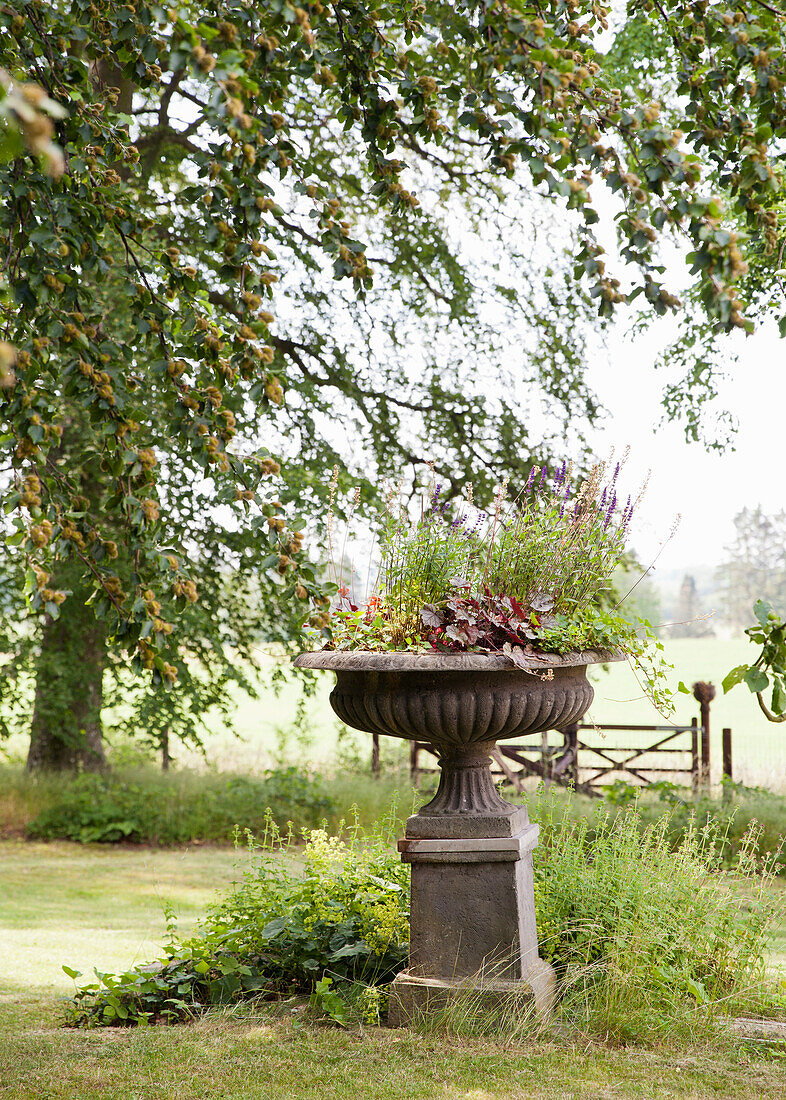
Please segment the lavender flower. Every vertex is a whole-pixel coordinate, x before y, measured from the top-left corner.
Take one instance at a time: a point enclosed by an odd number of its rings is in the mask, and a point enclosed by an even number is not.
[[[536,473],[536,467],[533,466],[530,472],[525,488],[525,492],[529,492],[533,485]]]
[[[607,511],[603,525],[604,532],[608,527],[615,512],[617,500],[616,492],[612,492],[610,497]]]
[[[631,497],[629,496],[624,510],[620,527],[620,534],[624,537],[633,515],[634,507]]]
[[[435,490],[433,494],[431,505],[431,512],[436,511],[440,494],[442,489],[442,483],[437,483]]]
[[[548,468],[546,464],[544,464],[541,474],[539,485],[539,489],[543,489],[547,478],[548,472]]]
[[[555,490],[559,488],[561,485],[566,473],[567,465],[564,459],[558,470],[555,472],[554,483]]]

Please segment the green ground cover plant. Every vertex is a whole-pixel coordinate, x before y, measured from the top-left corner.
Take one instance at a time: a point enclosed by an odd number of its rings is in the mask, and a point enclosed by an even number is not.
[[[669,816],[647,826],[633,806],[615,814],[601,807],[592,828],[570,816],[572,807],[544,801],[539,810],[543,839],[535,857],[536,897],[541,955],[552,963],[560,981],[559,1019],[568,1029],[619,1041],[663,1041],[669,1037],[716,1029],[720,1018],[736,1012],[786,1014],[786,1001],[765,974],[766,941],[777,909],[766,889],[769,871],[755,858],[756,834],[751,830],[732,871],[722,869],[716,828],[688,828],[675,852],[669,837]],[[310,831],[297,861],[281,859],[292,854],[292,835],[283,837],[272,823],[255,848],[255,864],[233,891],[210,911],[198,935],[183,941],[173,937],[160,961],[117,975],[104,975],[78,990],[69,1005],[68,1023],[86,1027],[189,1019],[216,1005],[287,994],[310,994],[312,1008],[341,1023],[384,1019],[386,986],[407,958],[408,874],[391,843],[391,820],[368,835],[356,824],[335,837],[322,830]],[[526,1015],[517,1021],[519,1031],[537,1031],[542,1025]]]

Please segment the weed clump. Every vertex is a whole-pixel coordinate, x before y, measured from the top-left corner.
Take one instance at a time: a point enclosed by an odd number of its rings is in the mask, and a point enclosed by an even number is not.
[[[726,1015],[786,1011],[786,1001],[769,988],[765,964],[768,933],[776,908],[766,892],[774,861],[757,858],[761,827],[753,822],[741,842],[732,867],[725,869],[722,827],[710,820],[700,827],[689,818],[678,841],[671,835],[672,821],[669,812],[646,824],[635,806],[616,811],[601,806],[591,821],[571,819],[571,804],[545,801],[540,806],[541,846],[536,853],[536,901],[541,955],[553,964],[561,984],[561,1016],[577,1028],[620,1041],[655,1041],[681,1031],[686,1036]]]

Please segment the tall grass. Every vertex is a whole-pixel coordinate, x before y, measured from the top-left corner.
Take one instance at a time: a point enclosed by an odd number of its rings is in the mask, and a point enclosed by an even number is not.
[[[750,1012],[786,1010],[786,1004],[768,980],[765,965],[767,941],[776,906],[766,889],[773,864],[757,858],[759,828],[752,822],[731,870],[723,869],[721,829],[711,821],[700,828],[690,821],[676,846],[670,836],[670,814],[646,825],[635,807],[616,813],[600,807],[590,830],[588,822],[571,820],[569,806],[545,803],[541,810],[542,844],[536,859],[536,889],[541,952],[554,966],[562,985],[561,1014],[574,1028],[617,1041],[661,1041],[676,1036],[686,1040],[700,1030],[716,1027],[722,1017]]]
[[[404,813],[409,812],[415,796],[407,779],[397,774],[375,781],[354,771],[322,776],[291,767],[272,769],[261,775],[179,769],[163,774],[151,765],[119,768],[107,776],[30,775],[20,766],[0,766],[0,835],[76,841],[82,843],[141,843],[163,846],[184,844],[196,840],[231,844],[234,826],[260,831],[269,812],[283,829],[290,821],[296,831],[324,823],[334,830],[354,802],[363,824],[370,825],[385,813],[393,797],[399,796]]]

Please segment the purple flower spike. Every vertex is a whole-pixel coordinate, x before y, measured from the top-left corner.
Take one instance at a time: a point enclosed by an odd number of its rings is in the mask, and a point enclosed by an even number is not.
[[[629,496],[624,510],[620,527],[621,534],[624,536],[632,518],[634,507],[630,496]]]
[[[442,487],[442,483],[437,483],[432,499],[431,506],[431,511],[433,512],[436,510],[438,502]]]
[[[542,489],[545,484],[547,477],[548,473],[548,469],[547,465],[544,465],[542,470],[540,479],[539,484],[539,488]]]
[[[609,503],[603,526],[604,531],[607,529],[615,512],[617,500],[616,493],[612,492]]]
[[[621,463],[617,462],[615,466],[615,470],[612,479],[611,483],[612,487],[616,484],[621,468]]]
[[[529,492],[531,489],[534,482],[535,474],[535,467],[532,467],[525,488],[525,492]]]
[[[599,502],[599,507],[602,511],[605,505],[607,496],[607,490],[604,486]]]
[[[556,471],[554,481],[555,489],[559,488],[565,476],[566,470],[566,463],[564,459],[558,470]]]

